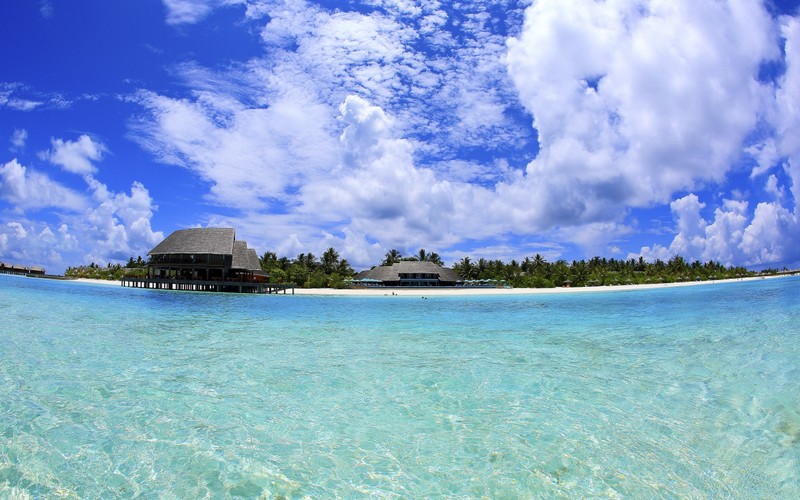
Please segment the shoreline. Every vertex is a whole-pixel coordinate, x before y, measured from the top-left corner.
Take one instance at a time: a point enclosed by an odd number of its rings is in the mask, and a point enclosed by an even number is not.
[[[701,281],[649,284],[580,287],[532,288],[469,288],[465,287],[445,288],[389,288],[377,287],[373,288],[341,289],[319,288],[311,289],[295,288],[293,295],[309,296],[354,297],[427,297],[468,296],[522,295],[536,295],[582,293],[622,292],[696,286],[705,286],[724,283],[730,283],[789,277],[795,275],[780,275],[776,276],[760,276],[708,281]],[[119,281],[82,278],[62,280],[68,282],[109,286],[121,286]],[[286,295],[292,295],[288,291]]]

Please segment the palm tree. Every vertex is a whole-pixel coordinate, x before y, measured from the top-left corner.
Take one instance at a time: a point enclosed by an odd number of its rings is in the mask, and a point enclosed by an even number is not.
[[[463,257],[462,260],[457,263],[453,266],[454,271],[460,276],[464,279],[471,279],[473,270],[472,264],[469,257]]]
[[[267,251],[260,257],[259,262],[260,266],[263,271],[270,271],[277,263],[277,255],[273,252]]]
[[[584,286],[589,274],[587,265],[585,261],[581,260],[582,261],[573,261],[571,268],[571,273],[572,277],[573,285],[578,286]]]
[[[396,249],[392,249],[386,253],[385,258],[381,265],[384,266],[390,266],[395,263],[400,261],[402,257],[400,252]]]
[[[533,272],[535,276],[541,276],[547,274],[545,269],[548,264],[546,260],[541,254],[537,253],[534,257],[532,262]]]
[[[477,268],[475,272],[477,278],[481,279],[484,277],[483,275],[486,270],[487,266],[487,261],[483,258],[479,258],[478,262],[477,263]]]
[[[297,264],[310,270],[315,268],[317,263],[316,262],[316,257],[310,252],[308,253],[303,253],[299,254],[295,260]]]
[[[333,247],[329,247],[322,255],[321,260],[323,270],[326,274],[330,274],[333,272],[339,261],[339,254]]]
[[[341,277],[352,277],[355,273],[354,269],[350,265],[347,259],[341,259],[338,263],[336,271]]]

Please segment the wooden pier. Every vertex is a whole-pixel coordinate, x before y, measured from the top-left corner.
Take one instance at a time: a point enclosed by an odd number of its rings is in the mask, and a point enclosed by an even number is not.
[[[124,277],[120,280],[122,286],[126,287],[165,290],[196,291],[205,292],[249,293],[260,294],[273,294],[281,293],[286,294],[289,289],[293,296],[295,285],[244,281],[227,281],[213,280],[209,281],[199,280],[187,280],[164,278],[130,278]]]

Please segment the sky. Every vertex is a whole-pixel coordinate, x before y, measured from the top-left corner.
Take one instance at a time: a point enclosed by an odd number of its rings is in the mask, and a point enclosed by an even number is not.
[[[174,230],[192,227],[230,227],[252,248],[290,257],[333,247],[358,270],[378,264],[391,248],[410,256],[422,249],[439,254],[448,265],[466,257],[519,261],[539,253],[550,261],[593,257],[706,260],[755,268],[800,266],[800,0],[475,0],[471,1],[407,0],[177,0],[107,1],[26,0],[6,3],[0,29],[0,262],[44,266],[50,273],[61,273],[69,266],[116,263],[144,255]]]

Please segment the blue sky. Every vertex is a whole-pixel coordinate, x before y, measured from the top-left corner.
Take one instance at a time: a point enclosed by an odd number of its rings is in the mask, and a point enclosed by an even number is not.
[[[0,22],[0,261],[44,266],[56,274],[73,265],[124,261],[147,252],[173,230],[198,226],[230,226],[259,253],[270,250],[289,257],[334,247],[358,269],[377,264],[390,248],[412,255],[421,248],[439,253],[449,265],[465,256],[509,261],[540,253],[550,260],[593,257],[668,259],[674,255],[753,267],[798,265],[800,254],[800,19],[797,1],[717,0],[505,0],[460,2],[396,0],[305,1],[227,0],[173,0],[134,2],[33,0],[7,4]]]

